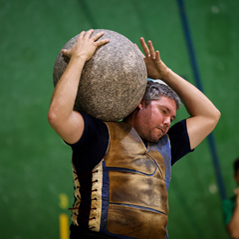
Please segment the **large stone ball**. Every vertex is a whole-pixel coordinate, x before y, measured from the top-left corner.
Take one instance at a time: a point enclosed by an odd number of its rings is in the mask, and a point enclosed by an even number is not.
[[[146,89],[147,79],[147,70],[141,53],[137,47],[128,39],[122,35],[113,31],[107,30],[103,30],[105,34],[99,39],[110,39],[110,42],[98,48],[93,56],[84,66],[80,80],[77,97],[76,98],[74,109],[78,111],[83,111],[94,117],[95,117],[104,121],[117,121],[129,115],[137,106],[140,102]],[[60,51],[54,64],[53,81],[55,86],[65,70],[69,60]],[[64,46],[63,49],[70,49],[75,43],[78,37],[78,35],[69,40]],[[100,29],[95,29],[93,34],[100,32]]]

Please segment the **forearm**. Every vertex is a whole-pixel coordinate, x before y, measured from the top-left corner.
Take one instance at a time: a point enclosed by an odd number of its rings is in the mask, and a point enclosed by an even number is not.
[[[189,138],[190,144],[191,149],[193,149],[205,139],[212,131],[215,127],[220,117],[220,113],[216,107],[213,104],[203,93],[190,83],[172,71],[172,70],[168,69],[161,77],[164,81],[166,83],[178,94],[187,110],[190,116],[186,121],[187,126],[187,130]]]
[[[70,60],[67,66],[65,71],[57,84],[53,93],[51,102],[49,110],[49,117],[52,118],[56,118],[63,121],[67,119],[71,114],[73,110],[74,105],[77,94],[81,74],[85,63],[85,59],[82,57],[75,57]]]
[[[208,118],[212,118],[217,120],[220,116],[220,112],[218,110],[212,103],[203,93],[190,83],[175,73],[170,69],[167,69],[167,70],[163,77],[163,81],[169,85],[179,96],[184,104],[190,116],[200,116],[198,115],[204,116]]]

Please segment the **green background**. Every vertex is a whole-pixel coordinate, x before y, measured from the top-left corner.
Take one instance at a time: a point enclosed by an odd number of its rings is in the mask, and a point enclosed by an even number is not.
[[[141,36],[153,41],[156,49],[160,50],[163,61],[176,72],[195,85],[194,77],[177,1],[149,0],[71,0],[67,1],[59,0],[26,0],[22,1],[12,0],[5,1],[0,0],[0,54],[0,104],[1,108],[0,119],[0,213],[0,237],[4,239],[30,239],[34,238],[55,239],[60,238],[59,227],[59,214],[64,213],[70,216],[68,209],[73,203],[73,189],[71,167],[71,149],[65,145],[49,125],[47,119],[48,108],[53,90],[53,81],[52,76],[55,59],[63,45],[74,36],[83,30],[94,28],[109,29],[122,34],[137,44]],[[238,119],[239,86],[238,82],[239,70],[239,29],[239,2],[234,0],[185,0],[185,9],[201,81],[205,93],[221,111],[222,116],[219,123],[213,133],[222,176],[228,196],[232,195],[235,184],[232,177],[232,163],[239,154]],[[172,179],[169,190],[169,223],[168,228],[171,239],[187,238],[196,239],[228,238],[222,219],[221,200],[209,145],[207,139],[193,152],[172,167]],[[184,108],[178,112],[177,120],[188,116]]]

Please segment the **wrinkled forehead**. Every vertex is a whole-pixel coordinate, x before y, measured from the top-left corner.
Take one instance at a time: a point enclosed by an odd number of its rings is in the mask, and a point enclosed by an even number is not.
[[[176,116],[177,107],[176,104],[175,100],[169,97],[165,96],[161,96],[160,99],[153,100],[150,102],[156,106],[159,106],[167,108],[170,112],[171,114]]]
[[[154,100],[158,102],[158,104],[166,105],[170,106],[170,107],[175,109],[176,111],[177,109],[177,108],[175,100],[167,96],[163,95],[160,97],[161,98]]]

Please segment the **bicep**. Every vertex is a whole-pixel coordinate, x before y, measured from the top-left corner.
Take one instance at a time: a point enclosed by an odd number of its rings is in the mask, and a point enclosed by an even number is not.
[[[53,121],[55,120],[49,121],[51,125],[53,128],[63,140],[70,144],[73,144],[77,142],[81,137],[83,133],[84,129],[84,120],[82,116],[79,112],[73,111],[72,112],[72,113],[68,119],[63,121]]]
[[[196,117],[191,117],[187,119],[186,118],[186,123],[188,135],[190,143],[190,148],[193,149],[197,146],[211,133],[215,126],[214,121],[211,120],[207,118],[200,116],[194,116]]]

